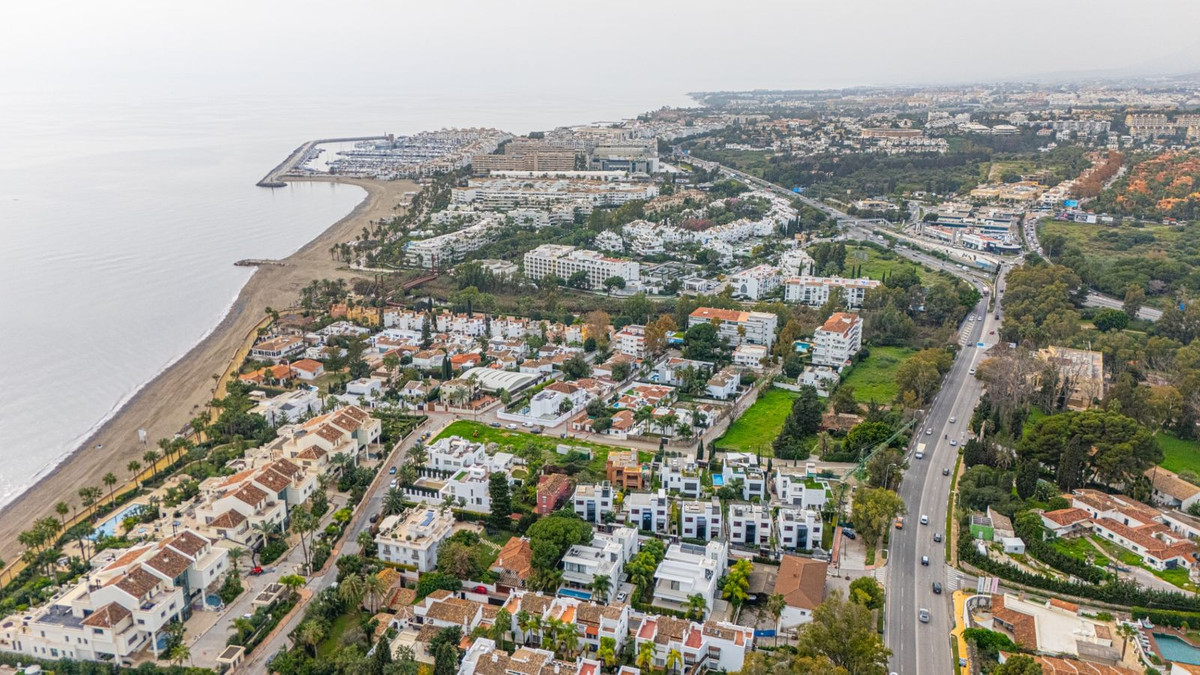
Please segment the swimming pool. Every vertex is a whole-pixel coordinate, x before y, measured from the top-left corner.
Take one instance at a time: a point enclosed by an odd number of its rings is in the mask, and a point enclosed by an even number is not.
[[[114,536],[116,527],[123,519],[139,512],[143,505],[139,504],[130,504],[113,516],[99,524],[94,531],[91,537],[93,540],[98,539],[102,536],[109,537]]]
[[[1166,660],[1195,665],[1200,665],[1200,649],[1173,635],[1164,633],[1153,633],[1156,642],[1160,652]]]
[[[723,487],[723,475],[719,474],[714,474],[712,477],[712,483],[714,487]]]
[[[592,598],[592,594],[588,592],[574,589],[565,588],[561,588],[557,591],[559,595],[585,600],[589,600]]]

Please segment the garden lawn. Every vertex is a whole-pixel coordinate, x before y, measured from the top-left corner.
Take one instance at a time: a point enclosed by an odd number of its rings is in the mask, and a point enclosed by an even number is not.
[[[1169,470],[1177,473],[1185,469],[1200,474],[1200,444],[1196,441],[1183,440],[1167,432],[1160,432],[1155,436],[1164,454],[1164,458],[1160,465]]]
[[[1083,537],[1075,538],[1057,538],[1048,542],[1051,546],[1060,552],[1071,557],[1079,560],[1086,561],[1089,555],[1093,557],[1101,557],[1102,555],[1098,550]]]
[[[605,473],[606,459],[610,451],[626,449],[573,438],[563,439],[556,435],[535,434],[492,427],[486,424],[472,421],[460,420],[452,423],[432,440],[436,440],[451,436],[458,436],[476,442],[491,443],[518,448],[531,444],[543,449],[546,463],[565,464],[571,459],[568,455],[559,455],[556,451],[557,445],[562,444],[591,448],[593,456],[583,468],[595,477],[602,477]],[[643,451],[639,451],[639,457],[644,463],[653,460],[653,453]]]
[[[896,373],[902,363],[915,354],[915,350],[903,347],[871,347],[868,358],[854,366],[850,374],[843,382],[843,386],[852,386],[856,400],[865,403],[873,400],[882,405],[887,405],[894,401],[898,392]]]
[[[909,261],[892,252],[884,252],[872,247],[862,246],[847,246],[847,253],[845,262],[846,274],[850,274],[850,267],[861,267],[861,275],[876,281],[882,281],[885,275],[889,276],[904,268],[912,268],[923,282],[927,281],[926,276],[933,274],[925,268]]]
[[[358,611],[343,613],[333,621],[324,641],[318,646],[317,655],[319,659],[332,659],[337,651],[343,647],[342,638],[346,631],[360,623],[362,614]]]
[[[730,425],[725,434],[714,443],[720,450],[748,452],[761,451],[764,456],[771,456],[771,444],[779,434],[786,419],[791,410],[793,401],[798,395],[787,390],[771,387],[761,393],[755,403]]]

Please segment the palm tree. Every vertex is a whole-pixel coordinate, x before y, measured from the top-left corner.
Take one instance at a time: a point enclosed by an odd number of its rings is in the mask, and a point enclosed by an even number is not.
[[[111,472],[107,472],[102,478],[102,482],[109,488],[110,494],[110,504],[115,501],[115,486],[118,481],[117,476]]]
[[[707,608],[707,602],[705,598],[702,594],[699,593],[688,596],[686,604],[688,618],[698,621],[702,619]]]
[[[528,641],[537,631],[540,627],[541,620],[539,616],[531,614],[525,610],[518,610],[517,619],[517,625],[522,632],[524,641]]]
[[[405,505],[404,494],[398,489],[393,488],[387,491],[383,500],[382,509],[384,516],[397,515],[404,511]]]
[[[146,466],[152,469],[152,474],[151,481],[156,479],[158,470],[157,463],[159,456],[158,452],[152,449],[148,449],[142,454],[142,459]]]
[[[786,602],[783,595],[776,593],[770,596],[766,605],[767,611],[774,617],[776,624],[775,644],[778,645],[778,632],[779,622],[782,612],[786,606]]]
[[[89,486],[78,489],[78,493],[81,499],[83,506],[88,507],[93,505],[99,498],[102,493],[99,487],[92,486]]]
[[[309,510],[302,506],[296,508],[290,520],[290,529],[299,536],[303,555],[305,568],[311,572],[310,563],[309,539],[311,535],[317,528],[318,522]]]
[[[1123,638],[1122,656],[1121,659],[1123,661],[1130,640],[1137,636],[1138,631],[1129,623],[1122,623],[1118,625],[1117,630],[1118,635]]]
[[[255,627],[252,621],[244,617],[236,617],[231,624],[230,629],[236,631],[238,640],[243,640],[251,635],[255,631]]]
[[[316,647],[322,640],[325,636],[325,631],[321,624],[314,620],[308,620],[302,624],[297,631],[296,637],[300,643],[304,645],[309,651],[311,656],[316,657]]]
[[[605,575],[596,575],[589,586],[594,598],[598,598],[607,600],[612,585],[609,576]]]
[[[136,480],[139,471],[141,468],[141,464],[136,460],[132,460],[128,462],[126,469],[133,475]],[[139,487],[141,487],[140,480],[139,482]]]
[[[244,548],[238,547],[234,547],[228,550],[228,556],[232,564],[235,573],[239,571],[239,561],[245,555],[246,551]]]
[[[59,515],[61,527],[65,529],[65,517],[70,511],[70,505],[65,501],[59,501],[55,506],[55,512]]]
[[[182,666],[183,662],[187,660],[190,664],[191,657],[190,650],[186,644],[180,643],[175,645],[170,649],[168,658],[170,662],[174,663],[178,666]]]
[[[279,580],[284,586],[288,588],[291,594],[293,595],[297,592],[299,588],[304,586],[306,582],[303,576],[293,574],[281,576]]]
[[[421,443],[417,443],[407,451],[407,459],[417,465],[423,465],[428,459],[428,451]]]
[[[507,635],[510,631],[512,623],[512,618],[508,611],[504,609],[500,609],[497,613],[493,623],[491,633],[489,637],[494,640],[503,648],[506,642]]]
[[[665,668],[669,671],[673,671],[678,666],[682,666],[682,654],[676,649],[672,648],[668,652],[665,663]]]
[[[616,642],[614,638],[608,637],[602,637],[600,640],[600,645],[597,653],[597,657],[606,667],[611,668],[615,666],[616,660],[615,647],[616,649]]]
[[[650,422],[654,419],[653,410],[650,406],[644,406],[635,411],[633,416],[636,423],[640,425],[644,425]]]
[[[346,576],[339,584],[337,592],[340,598],[354,609],[356,609],[361,605],[366,593],[366,584],[363,576],[352,574]]]
[[[579,638],[575,623],[563,623],[560,628],[559,642],[564,654],[570,657],[574,656],[578,650],[579,646]]]
[[[635,663],[640,669],[649,669],[653,662],[656,650],[654,641],[647,640],[641,643],[638,647]]]
[[[390,586],[382,577],[373,574],[366,576],[363,580],[363,585],[364,595],[368,608],[372,614],[376,613],[380,605],[386,596]]]

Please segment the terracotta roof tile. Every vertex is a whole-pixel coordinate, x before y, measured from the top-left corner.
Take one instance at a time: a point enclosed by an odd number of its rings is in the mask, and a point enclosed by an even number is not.
[[[115,602],[111,602],[97,610],[82,621],[83,625],[96,628],[110,628],[118,624],[123,620],[131,616],[131,612],[121,605]]]

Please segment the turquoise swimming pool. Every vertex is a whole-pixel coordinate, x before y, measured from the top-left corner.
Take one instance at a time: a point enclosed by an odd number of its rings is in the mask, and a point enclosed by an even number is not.
[[[1153,633],[1156,642],[1160,652],[1166,660],[1195,665],[1200,665],[1200,649],[1173,635],[1164,633]]]
[[[142,508],[142,504],[132,504],[127,506],[119,512],[113,516],[99,524],[94,531],[91,537],[94,540],[98,539],[103,536],[108,537],[114,536],[116,527],[123,519],[139,512]]]

